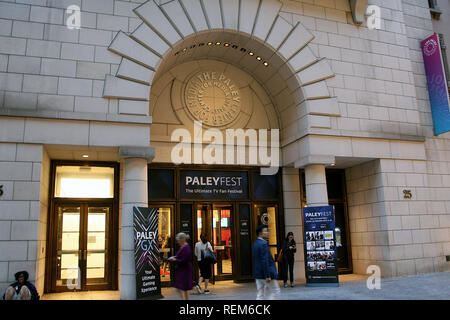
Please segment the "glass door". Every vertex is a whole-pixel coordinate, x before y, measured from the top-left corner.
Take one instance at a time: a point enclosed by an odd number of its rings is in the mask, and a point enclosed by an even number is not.
[[[82,240],[80,235],[81,229],[81,206],[59,206],[56,208],[57,216],[57,232],[56,265],[55,274],[56,272],[56,288],[71,290],[81,289],[81,284],[80,280],[81,276],[82,252]]]
[[[171,282],[174,278],[173,274],[174,264],[169,263],[167,259],[175,254],[174,247],[174,236],[172,226],[172,221],[173,205],[160,205],[150,204],[149,208],[157,209],[158,213],[158,233],[159,255],[160,276],[161,286],[166,287],[171,286]]]
[[[260,225],[266,225],[268,229],[269,233],[268,245],[273,258],[277,262],[278,247],[278,243],[277,238],[278,240],[277,217],[277,205],[255,205],[255,220],[256,218],[255,228]]]
[[[233,277],[233,264],[232,225],[232,218],[233,206],[229,204],[220,205],[204,204],[198,204],[196,212],[197,214],[197,238],[195,242],[200,241],[200,236],[202,233],[206,234],[208,240],[211,244],[218,261],[213,267],[213,280],[231,280]]]
[[[232,205],[213,205],[212,226],[212,230],[214,246],[217,259],[217,263],[214,269],[214,275],[217,280],[231,280],[233,272],[233,262],[232,257],[233,257],[232,234]]]
[[[110,288],[112,279],[110,270],[111,262],[111,238],[110,228],[112,207],[108,206],[100,206],[83,203],[76,205],[56,205],[57,214],[56,247],[56,265],[54,278],[55,280],[54,287],[56,291],[97,290],[104,290]]]
[[[110,254],[108,237],[110,233],[109,228],[110,215],[111,211],[110,207],[98,207],[88,206],[86,212],[87,216],[86,243],[84,250],[85,274],[86,279],[85,280],[86,289],[102,289],[99,287],[107,287],[110,279],[108,264],[109,266]]]

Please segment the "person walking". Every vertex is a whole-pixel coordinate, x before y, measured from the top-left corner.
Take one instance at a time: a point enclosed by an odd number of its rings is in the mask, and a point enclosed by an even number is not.
[[[203,293],[208,295],[210,292],[208,289],[208,284],[211,277],[211,260],[205,259],[207,251],[213,251],[211,244],[208,242],[206,234],[202,233],[200,236],[200,241],[197,242],[195,246],[194,253],[197,259],[198,266],[200,270],[200,277],[196,288],[199,294],[202,293],[201,289],[201,285],[204,279],[205,287]]]
[[[40,297],[35,287],[32,283],[28,282],[29,275],[27,271],[20,271],[15,274],[15,278],[16,282],[11,284],[7,289],[3,297],[4,300],[39,300]]]
[[[193,287],[193,274],[192,255],[192,251],[187,241],[187,235],[184,233],[178,233],[176,236],[176,240],[180,248],[175,255],[167,259],[176,263],[178,267],[176,274],[174,285],[183,300],[189,300],[189,292]]]
[[[277,281],[277,277],[278,277],[274,260],[271,254],[267,241],[269,238],[269,233],[267,225],[261,225],[257,227],[256,232],[258,238],[254,243],[253,247],[254,267],[254,275],[257,291],[257,300],[262,300],[266,299],[270,300],[279,298],[280,288]]]
[[[282,248],[283,256],[283,275],[284,287],[287,288],[288,270],[289,270],[290,287],[294,287],[293,266],[294,268],[294,255],[296,252],[296,243],[292,232],[288,232]]]

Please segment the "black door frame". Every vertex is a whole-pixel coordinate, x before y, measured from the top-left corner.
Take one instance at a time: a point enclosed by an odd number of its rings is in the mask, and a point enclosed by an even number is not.
[[[190,218],[191,225],[189,231],[192,239],[189,240],[193,251],[193,247],[198,236],[196,226],[196,212],[195,207],[197,203],[214,204],[232,204],[233,211],[232,212],[232,240],[236,245],[233,249],[233,275],[232,280],[235,282],[245,282],[254,281],[253,276],[245,275],[241,275],[240,246],[239,206],[242,204],[248,204],[250,209],[249,234],[249,240],[252,244],[256,239],[256,228],[254,218],[254,205],[272,205],[276,204],[277,210],[277,222],[278,234],[277,243],[280,247],[285,235],[284,218],[284,214],[282,186],[282,175],[280,171],[278,174],[278,183],[279,189],[278,198],[266,198],[262,199],[256,198],[253,192],[254,188],[253,183],[253,175],[261,169],[259,167],[241,166],[213,165],[176,165],[169,163],[152,163],[148,165],[148,170],[173,170],[173,197],[169,198],[148,198],[149,207],[156,207],[162,204],[174,204],[174,210],[173,216],[174,226],[174,236],[181,231],[181,206],[189,205],[191,211]],[[179,189],[180,177],[181,170],[212,171],[223,171],[248,172],[248,186],[249,190],[247,199],[197,199],[181,198]],[[198,270],[197,263],[194,262],[194,280],[198,280]],[[172,246],[176,253],[177,247],[175,239],[172,239]],[[193,261],[197,258],[193,255]],[[249,263],[253,264],[250,258]]]

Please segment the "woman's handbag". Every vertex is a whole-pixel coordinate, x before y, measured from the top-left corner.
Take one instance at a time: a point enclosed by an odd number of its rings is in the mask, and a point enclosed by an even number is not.
[[[217,259],[214,253],[214,252],[209,249],[207,249],[205,254],[204,255],[204,259],[209,262],[213,264],[217,263]]]
[[[283,255],[283,251],[282,249],[278,255],[277,259],[278,263],[283,263],[283,259],[284,253]]]

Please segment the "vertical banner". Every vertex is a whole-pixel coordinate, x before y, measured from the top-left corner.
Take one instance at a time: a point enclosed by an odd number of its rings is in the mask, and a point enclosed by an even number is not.
[[[439,40],[436,33],[421,42],[421,46],[424,62],[428,88],[433,121],[434,125],[434,134],[438,135],[445,132],[450,131],[450,120],[449,97],[447,84]]]
[[[135,260],[136,278],[136,299],[155,299],[162,298],[161,294],[160,275],[159,256],[158,233],[158,210],[154,208],[133,207],[134,225]]]
[[[305,262],[306,286],[339,286],[338,281],[337,251],[336,247],[335,230],[335,218],[333,206],[320,206],[316,207],[303,207]]]

